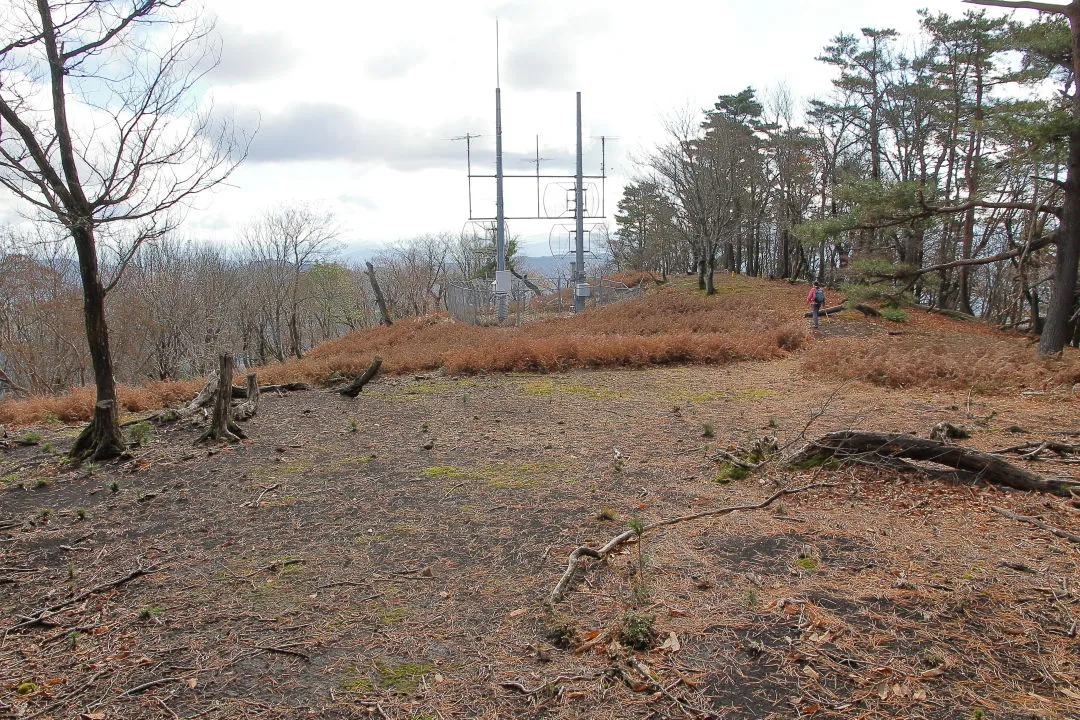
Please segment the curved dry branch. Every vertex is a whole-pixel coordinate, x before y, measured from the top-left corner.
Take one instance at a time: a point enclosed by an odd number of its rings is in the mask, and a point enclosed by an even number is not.
[[[1038,527],[1049,532],[1056,537],[1062,538],[1074,543],[1080,543],[1080,536],[1060,529],[1045,523],[1034,517],[1020,515],[1007,509],[995,506],[991,506],[991,510],[1003,516],[1011,519]]]
[[[579,547],[572,551],[568,557],[566,569],[553,589],[549,599],[552,604],[560,602],[563,598],[569,585],[585,561],[584,558],[603,559],[638,535],[634,530],[628,530],[610,539],[601,547],[596,549],[585,546]],[[815,488],[832,487],[839,487],[844,484],[821,482],[815,482],[800,487],[780,490],[758,503],[745,505],[730,506],[694,514],[667,519],[645,526],[641,531],[642,536],[657,529],[685,522],[711,517],[715,517],[741,511],[763,509],[782,497],[801,493]]]

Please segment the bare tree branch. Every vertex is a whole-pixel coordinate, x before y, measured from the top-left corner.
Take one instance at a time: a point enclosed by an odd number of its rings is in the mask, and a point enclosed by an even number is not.
[[[1070,3],[1070,5],[1060,5],[1037,2],[1033,2],[1029,0],[963,0],[965,3],[984,6],[998,7],[1014,9],[1029,9],[1047,13],[1061,14],[1068,15],[1070,12],[1070,8],[1076,3]]]

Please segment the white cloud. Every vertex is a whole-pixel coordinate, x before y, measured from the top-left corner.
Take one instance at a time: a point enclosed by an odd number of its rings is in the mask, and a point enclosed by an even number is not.
[[[613,212],[624,181],[634,173],[630,155],[641,154],[663,139],[663,118],[687,106],[695,113],[712,105],[718,95],[787,82],[799,102],[828,90],[831,69],[813,60],[834,35],[870,26],[914,30],[920,6],[957,15],[971,8],[955,0],[894,0],[886,4],[852,0],[775,0],[768,4],[743,0],[707,3],[696,0],[635,1],[595,0],[460,0],[412,0],[406,3],[330,3],[316,11],[286,0],[206,0],[207,9],[219,18],[223,64],[208,78],[217,106],[237,108],[245,126],[261,125],[248,161],[230,179],[230,186],[200,199],[189,215],[188,232],[228,241],[238,227],[268,207],[298,200],[328,207],[338,213],[346,241],[367,244],[464,227],[468,211],[464,143],[449,140],[469,132],[485,136],[474,142],[473,169],[478,173],[493,172],[495,57],[494,18],[500,17],[506,172],[529,173],[538,134],[545,171],[568,172],[573,170],[574,92],[582,90],[587,173],[599,170],[598,135],[617,136],[608,146],[607,211]],[[508,186],[509,202],[518,208],[535,207],[535,184],[525,179]],[[516,222],[511,230],[531,238],[546,238],[553,223]],[[489,209],[491,193],[476,185],[474,203],[477,215]],[[10,216],[10,205],[0,200],[0,212]]]
[[[299,61],[296,51],[284,30],[270,32],[248,31],[239,26],[224,22],[218,24],[216,28],[220,36],[221,54],[219,64],[211,70],[210,80],[225,85],[273,79],[279,76]]]

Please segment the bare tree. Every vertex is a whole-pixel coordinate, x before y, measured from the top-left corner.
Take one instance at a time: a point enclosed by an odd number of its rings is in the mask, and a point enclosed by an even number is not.
[[[375,260],[383,278],[380,283],[392,316],[422,315],[437,309],[441,301],[441,295],[445,277],[447,255],[457,240],[447,232],[437,235],[427,234],[410,238],[390,246],[387,251]]]
[[[69,232],[78,253],[86,334],[94,371],[98,405],[95,418],[76,442],[72,453],[106,459],[124,452],[117,416],[116,391],[105,309],[105,297],[113,282],[106,286],[99,267],[100,239],[124,236],[127,255],[176,222],[174,211],[194,195],[223,182],[246,152],[228,125],[213,122],[208,111],[198,112],[195,85],[211,64],[214,48],[209,41],[212,27],[182,0],[7,0],[0,42],[0,117],[8,126],[0,138],[0,183],[20,199]]]
[[[301,310],[308,297],[302,275],[312,264],[332,258],[338,252],[337,227],[332,213],[303,206],[293,206],[270,211],[248,225],[241,231],[241,238],[252,273],[260,280],[262,292],[263,338],[279,362],[290,354],[298,358],[302,357],[304,345],[301,335]]]

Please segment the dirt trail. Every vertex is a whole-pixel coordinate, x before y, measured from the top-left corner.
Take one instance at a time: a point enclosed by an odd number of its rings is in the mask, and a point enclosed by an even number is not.
[[[784,445],[842,427],[922,432],[944,419],[975,427],[973,445],[984,449],[1018,442],[1008,427],[1040,428],[1039,437],[1080,427],[1076,402],[1051,395],[968,399],[965,393],[899,391],[804,377],[795,356],[778,362],[547,375],[426,376],[377,379],[354,401],[321,390],[268,398],[246,429],[253,441],[208,452],[191,444],[201,430],[187,425],[159,431],[129,464],[68,470],[40,446],[0,455],[0,630],[0,716],[166,718],[453,718],[677,718],[702,707],[720,718],[966,716],[1074,718],[1080,711],[1075,627],[1079,554],[1071,544],[994,514],[988,505],[1003,505],[1078,533],[1078,513],[1054,499],[856,469],[765,472],[737,482],[719,482],[711,451],[771,433]],[[640,582],[636,547],[587,573],[552,621],[542,607],[572,547],[609,539],[637,515],[647,521],[764,497],[779,483],[791,485],[825,477],[846,486],[801,496],[768,511],[673,527],[644,540]],[[580,655],[551,645],[555,625],[579,643],[613,628],[635,601],[667,646],[634,655],[609,640]],[[122,577],[140,565],[153,572],[43,616],[38,624],[17,626],[77,593]],[[74,431],[42,430],[42,440],[62,450]],[[1071,475],[1072,467],[1042,463],[1039,471]]]

